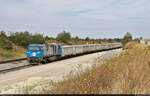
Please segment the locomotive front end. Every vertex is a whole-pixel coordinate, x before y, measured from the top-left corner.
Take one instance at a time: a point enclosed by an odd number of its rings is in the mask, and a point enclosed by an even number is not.
[[[27,56],[29,64],[30,63],[40,63],[43,59],[43,54],[44,56],[43,51],[43,46],[40,44],[30,44],[28,47],[27,52]]]

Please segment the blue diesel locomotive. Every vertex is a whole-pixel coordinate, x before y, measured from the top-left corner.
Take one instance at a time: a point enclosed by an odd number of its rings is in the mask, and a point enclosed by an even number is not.
[[[60,57],[62,53],[62,48],[60,44],[31,44],[28,46],[27,53],[27,58],[29,63],[40,63],[49,61],[52,59],[49,57]]]

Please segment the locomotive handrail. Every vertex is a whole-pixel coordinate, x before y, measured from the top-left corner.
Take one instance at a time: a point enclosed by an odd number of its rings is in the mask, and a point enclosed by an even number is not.
[[[19,59],[14,59],[2,61],[0,61],[0,64],[9,63],[9,62],[18,61],[27,60],[27,58],[17,58]]]

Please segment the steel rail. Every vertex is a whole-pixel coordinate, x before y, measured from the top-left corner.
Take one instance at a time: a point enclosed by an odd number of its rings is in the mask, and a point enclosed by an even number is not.
[[[27,60],[27,58],[21,58],[17,59],[14,59],[10,60],[0,61],[0,64],[3,64],[13,62],[18,61]]]

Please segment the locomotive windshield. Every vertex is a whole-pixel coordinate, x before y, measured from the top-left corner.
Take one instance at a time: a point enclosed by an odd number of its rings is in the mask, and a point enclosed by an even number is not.
[[[28,47],[28,50],[41,50],[41,48],[36,46],[31,46],[33,47]]]

